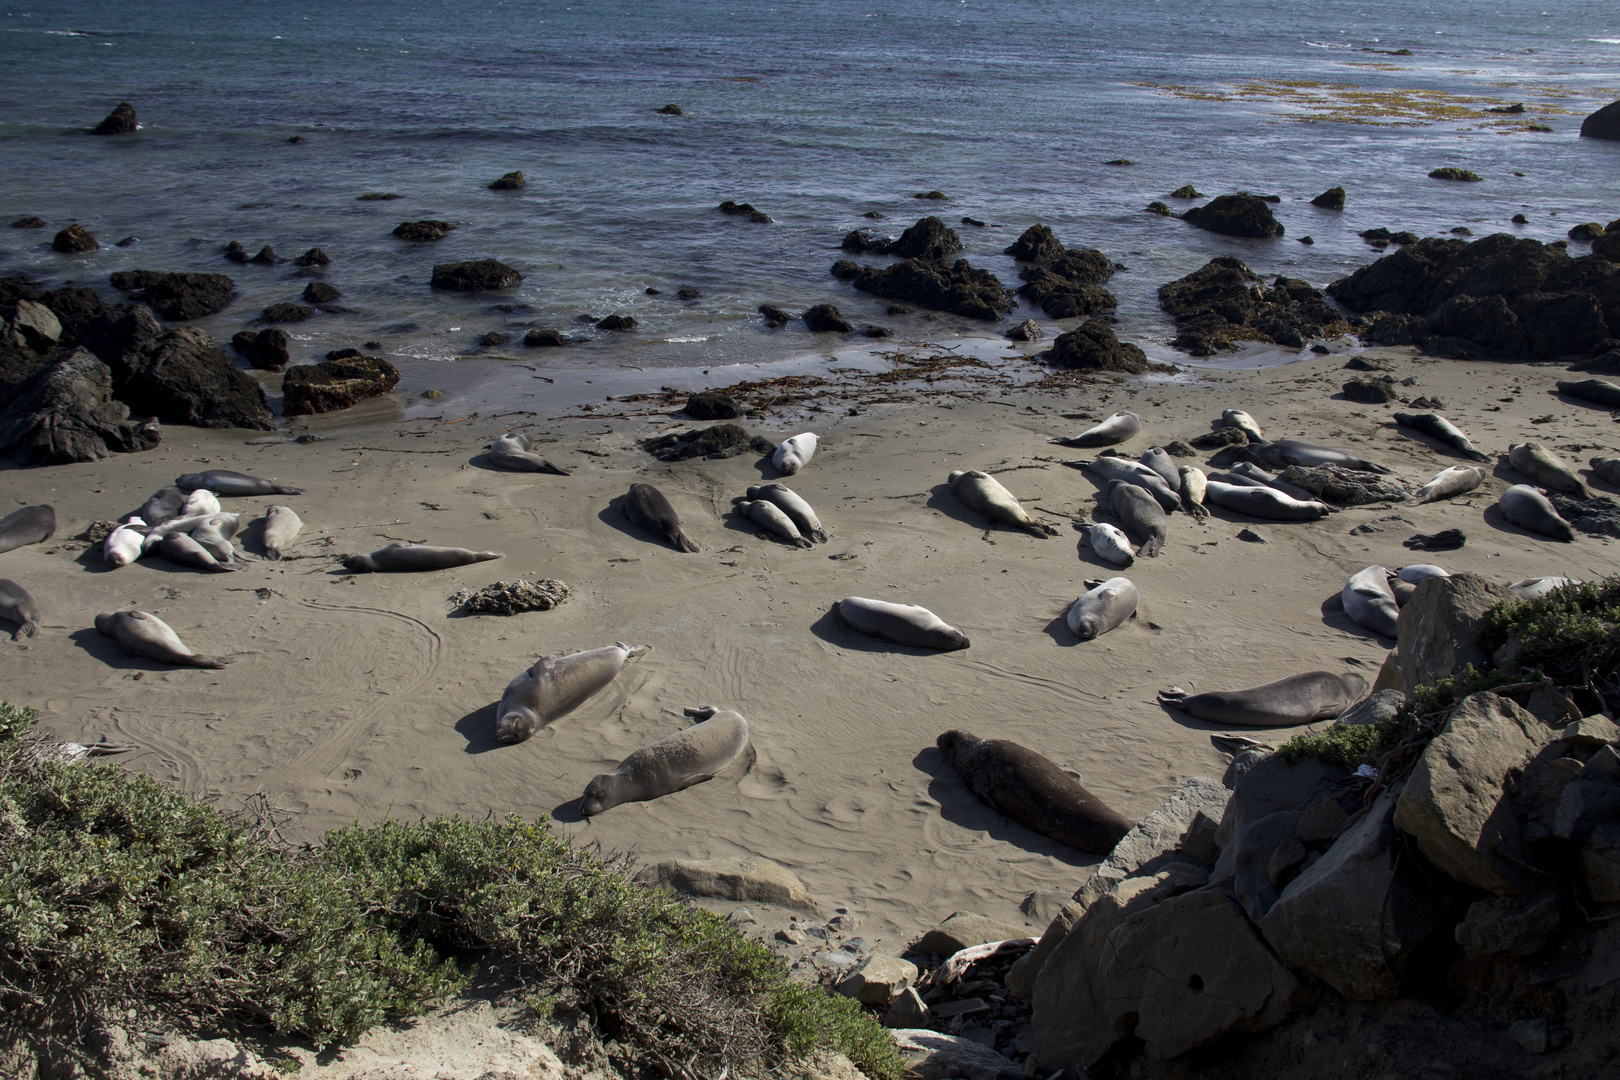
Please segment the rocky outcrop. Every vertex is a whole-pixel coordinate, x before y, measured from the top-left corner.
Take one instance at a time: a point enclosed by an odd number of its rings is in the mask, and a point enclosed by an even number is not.
[[[1244,340],[1274,343],[1292,348],[1304,348],[1311,339],[1336,336],[1351,329],[1321,291],[1303,280],[1278,276],[1270,288],[1238,258],[1216,257],[1199,270],[1159,288],[1160,307],[1176,320],[1178,334],[1173,345],[1193,356],[1206,356]]]
[[[1366,404],[1385,404],[1399,399],[1399,395],[1395,388],[1393,377],[1388,376],[1378,377],[1361,376],[1352,378],[1343,384],[1342,391],[1347,399]]]
[[[637,880],[694,896],[771,904],[800,910],[815,914],[819,910],[815,901],[792,871],[768,859],[753,856],[710,860],[673,860],[657,863],[637,874]]]
[[[432,273],[431,286],[436,289],[465,292],[498,291],[514,287],[522,281],[523,277],[515,268],[493,259],[485,259],[435,265]]]
[[[541,347],[561,347],[567,345],[567,340],[560,330],[553,328],[537,328],[526,332],[523,339],[524,346],[532,348]]]
[[[1419,583],[1413,595],[1401,609],[1397,624],[1397,649],[1405,687],[1430,686],[1461,671],[1468,664],[1484,671],[1491,659],[1478,643],[1488,611],[1500,602],[1516,598],[1510,590],[1473,573],[1460,573],[1447,577],[1432,577]]]
[[[37,216],[30,215],[12,220],[9,224],[11,228],[20,229],[37,229],[44,228],[46,224],[45,220]]]
[[[916,965],[900,958],[874,954],[862,961],[836,985],[837,991],[870,1006],[887,1009],[896,997],[915,982],[918,972]]]
[[[1310,201],[1312,205],[1330,210],[1344,210],[1346,191],[1342,186],[1336,186],[1325,191]]]
[[[279,302],[268,307],[261,313],[260,322],[272,323],[302,322],[313,316],[315,310],[307,306],[288,302]]]
[[[439,220],[404,221],[392,230],[393,235],[403,240],[414,242],[432,242],[441,239],[456,227],[451,223]]]
[[[1103,894],[1156,858],[1180,847],[1199,817],[1210,823],[1220,823],[1232,793],[1224,784],[1210,778],[1192,777],[1121,839],[1107,858],[1095,869],[1085,885],[1073,895],[1076,901],[1087,908]]]
[[[1041,327],[1031,319],[1027,319],[1007,330],[1006,337],[1010,340],[1022,342],[1034,342],[1042,340],[1045,335]]]
[[[278,371],[286,367],[290,360],[290,336],[284,331],[273,327],[262,331],[242,331],[232,337],[233,348],[255,368]]]
[[[1483,178],[1473,171],[1457,167],[1447,166],[1434,169],[1427,175],[1431,178],[1456,182],[1482,182]]]
[[[732,398],[720,391],[704,391],[689,396],[682,410],[695,420],[716,420],[733,419],[742,415],[742,411]]]
[[[741,216],[754,223],[772,223],[772,219],[764,212],[757,209],[749,203],[738,203],[729,199],[722,202],[717,208],[722,213],[733,216]]]
[[[1620,140],[1620,100],[1604,106],[1583,119],[1580,130],[1580,136],[1588,138],[1611,140]]]
[[[113,454],[150,450],[160,443],[161,429],[155,420],[131,419],[128,407],[113,398],[112,373],[91,352],[81,348],[49,364],[15,390],[0,416],[0,454],[14,457],[25,465],[51,465],[100,460]]]
[[[627,331],[635,328],[639,323],[634,317],[621,314],[611,314],[599,320],[594,324],[597,329],[608,331]]]
[[[949,265],[917,259],[909,259],[882,269],[861,265],[842,259],[831,268],[834,276],[852,283],[857,289],[887,298],[977,319],[996,321],[1015,306],[1015,298],[991,272],[973,267],[965,258]]]
[[[1045,265],[1058,257],[1065,251],[1065,247],[1058,241],[1050,228],[1042,223],[1028,227],[1013,244],[1004,249],[1004,253],[1019,261]]]
[[[519,170],[506,173],[487,185],[490,190],[515,190],[523,188],[526,183],[523,172]]]
[[[321,281],[312,281],[307,284],[302,294],[302,298],[310,303],[317,304],[325,304],[330,303],[340,298],[343,294],[336,287]]]
[[[391,363],[378,357],[361,357],[341,360],[326,360],[313,365],[301,365],[288,368],[283,381],[285,416],[307,415],[337,411],[351,407],[360,401],[387,393],[399,382],[401,374]]]
[[[1036,357],[1052,367],[1068,370],[1096,370],[1138,374],[1149,370],[1151,366],[1142,350],[1133,344],[1120,341],[1111,327],[1097,320],[1090,320],[1056,338],[1051,348]]]
[[[4,338],[6,344],[40,353],[50,352],[62,341],[63,327],[55,312],[45,305],[37,301],[22,299],[16,302],[9,316],[0,321],[0,337]]]
[[[1241,192],[1236,194],[1218,196],[1204,206],[1191,208],[1181,215],[1183,220],[1200,228],[1225,235],[1258,238],[1274,238],[1284,236],[1284,226],[1276,220],[1266,200],[1260,197]]]
[[[1287,466],[1278,476],[1279,481],[1304,489],[1327,503],[1338,506],[1354,506],[1382,502],[1401,502],[1409,497],[1409,493],[1400,481],[1391,476],[1352,469],[1336,465],[1311,466]]]
[[[308,250],[294,259],[294,265],[303,268],[311,268],[324,267],[330,264],[330,258],[322,249],[315,247]]]
[[[173,321],[193,320],[216,313],[226,307],[234,296],[235,282],[227,275],[192,273],[170,273],[146,270],[120,271],[111,275],[110,282],[114,288],[131,293],[131,299],[148,305],[162,318]]]
[[[73,224],[59,231],[52,240],[52,250],[63,253],[77,253],[98,250],[99,244],[94,236],[81,225]]]
[[[38,298],[56,317],[62,329],[61,341],[72,341],[78,338],[89,324],[108,309],[95,289],[87,286],[65,286],[40,293]]]
[[[808,329],[814,332],[853,332],[854,326],[844,319],[836,306],[829,304],[817,304],[808,309],[802,317]]]
[[[139,127],[135,110],[130,101],[123,101],[101,121],[90,133],[103,136],[134,133]]]

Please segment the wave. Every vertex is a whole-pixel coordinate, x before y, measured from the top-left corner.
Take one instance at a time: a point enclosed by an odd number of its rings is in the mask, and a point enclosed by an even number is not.
[[[1325,43],[1308,40],[1304,40],[1302,43],[1311,47],[1327,49],[1338,49],[1349,50],[1356,47],[1348,43]]]
[[[1620,38],[1589,38],[1588,41],[1598,43],[1613,44],[1620,45]]]

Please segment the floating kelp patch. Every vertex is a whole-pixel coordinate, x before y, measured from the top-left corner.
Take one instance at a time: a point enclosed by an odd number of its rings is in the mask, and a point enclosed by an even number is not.
[[[1250,103],[1277,107],[1277,119],[1307,123],[1328,122],[1397,127],[1467,122],[1476,127],[1507,130],[1525,130],[1529,124],[1523,115],[1497,112],[1517,103],[1502,98],[1411,87],[1378,88],[1311,80],[1261,80],[1238,83],[1197,86],[1147,82],[1135,84],[1160,95],[1198,101]],[[1566,102],[1589,93],[1554,87],[1514,85],[1515,89]],[[1525,112],[1546,116],[1582,112],[1551,101],[1524,104]]]
[[[464,588],[449,598],[451,603],[460,607],[468,614],[481,612],[508,615],[537,610],[541,611],[550,610],[560,605],[569,597],[571,590],[565,583],[554,579],[542,579],[537,582],[521,579],[511,582],[499,581],[476,591]]]

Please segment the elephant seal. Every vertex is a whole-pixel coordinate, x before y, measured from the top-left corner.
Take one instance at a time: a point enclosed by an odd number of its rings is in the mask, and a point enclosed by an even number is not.
[[[164,538],[172,533],[188,534],[206,520],[209,515],[197,515],[185,517],[174,517],[148,530],[142,540],[142,554],[149,553],[157,549]]]
[[[779,473],[786,475],[795,474],[810,461],[817,449],[819,438],[815,433],[806,432],[789,438],[778,445],[772,456],[772,463]]]
[[[702,549],[684,533],[679,516],[669,501],[660,490],[650,484],[635,483],[629,489],[625,505],[626,513],[631,523],[647,532],[663,539],[678,551],[695,554]]]
[[[215,494],[205,488],[198,488],[188,494],[180,509],[180,516],[212,515],[220,512],[221,506]]]
[[[6,552],[24,546],[41,543],[50,538],[55,533],[56,517],[53,506],[48,505],[24,506],[0,519],[0,552]]]
[[[174,485],[187,492],[204,487],[220,496],[233,497],[277,494],[292,495],[303,494],[303,489],[286,486],[267,480],[228,470],[212,470],[202,473],[187,474],[177,478]]]
[[[112,638],[129,653],[166,663],[204,668],[222,668],[229,662],[194,653],[183,644],[173,629],[155,615],[140,611],[122,611],[96,615],[95,627],[102,634]]]
[[[1088,853],[1106,855],[1135,824],[1105,805],[1070,775],[1033,750],[1008,740],[983,740],[964,729],[954,729],[941,734],[936,743],[972,793],[993,808],[1038,833]]]
[[[652,800],[711,779],[739,756],[749,745],[748,721],[737,711],[707,706],[685,709],[685,714],[699,719],[699,723],[664,736],[626,756],[612,773],[600,774],[591,780],[581,797],[580,813],[588,818],[625,802]]]
[[[1105,581],[1087,582],[1088,591],[1072,603],[1066,612],[1065,620],[1071,631],[1082,641],[1091,640],[1117,627],[1136,614],[1139,598],[1137,587],[1126,577],[1115,577]]]
[[[1207,519],[1208,512],[1204,505],[1207,491],[1207,475],[1195,466],[1183,466],[1179,468],[1180,482],[1180,493],[1182,507],[1200,521]]]
[[[190,537],[219,562],[228,564],[240,560],[238,555],[230,540],[237,534],[240,526],[240,513],[216,513],[209,516],[190,532]]]
[[[956,471],[949,474],[947,482],[952,493],[968,507],[994,520],[1023,530],[1038,538],[1045,538],[1057,535],[1057,530],[1031,518],[1012,494],[991,475],[976,471]]]
[[[1328,516],[1332,509],[1322,502],[1297,500],[1274,488],[1261,485],[1230,484],[1211,479],[1206,482],[1206,501],[1226,510],[1255,517],[1287,521],[1313,521]]]
[[[651,650],[651,646],[617,643],[612,646],[573,653],[558,657],[542,656],[531,666],[513,678],[504,691],[496,712],[496,735],[502,742],[515,743],[527,740],[536,732],[568,714],[611,683],[626,662]]]
[[[1087,429],[1077,436],[1049,439],[1052,443],[1072,447],[1098,447],[1115,445],[1128,441],[1141,431],[1141,417],[1133,412],[1121,411],[1115,413],[1099,424]]]
[[[1476,449],[1464,433],[1444,417],[1432,412],[1415,414],[1397,411],[1393,416],[1398,425],[1409,427],[1430,437],[1457,451],[1466,458],[1476,461],[1490,461],[1489,456]]]
[[[1504,492],[1498,503],[1499,510],[1508,521],[1531,532],[1563,542],[1574,542],[1575,536],[1573,528],[1557,511],[1546,497],[1536,488],[1526,485],[1514,485]]]
[[[908,646],[949,651],[970,647],[969,638],[924,607],[913,605],[904,605],[860,597],[850,596],[836,602],[835,607],[841,620],[852,629],[862,634]]]
[[[1434,564],[1412,564],[1398,568],[1395,576],[1402,581],[1415,584],[1432,577],[1450,577],[1449,572]]]
[[[292,544],[301,530],[303,523],[296,513],[289,507],[281,505],[274,505],[268,508],[262,534],[263,549],[267,557],[273,560],[281,560],[284,550]]]
[[[1558,381],[1557,388],[1561,393],[1582,400],[1612,408],[1620,408],[1620,385],[1604,379],[1591,378],[1579,381]]]
[[[1335,674],[1325,671],[1311,671],[1242,690],[1209,692],[1193,695],[1175,687],[1159,693],[1157,701],[1204,721],[1252,728],[1286,727],[1337,718],[1367,694],[1369,687],[1364,677],[1354,673]]]
[[[103,544],[103,559],[112,568],[120,568],[138,559],[143,551],[144,534],[139,530],[146,526],[146,522],[139,516],[135,516],[124,523],[107,536]]]
[[[1134,548],[1126,534],[1116,526],[1105,523],[1098,523],[1090,526],[1087,532],[1087,538],[1094,553],[1105,561],[1119,567],[1130,567],[1135,561]]]
[[[1368,461],[1344,451],[1314,445],[1294,440],[1283,440],[1273,443],[1254,443],[1252,452],[1268,463],[1280,467],[1291,465],[1310,467],[1327,464],[1335,465],[1354,470],[1388,475],[1391,470],[1385,466]]]
[[[1475,490],[1485,479],[1485,470],[1472,466],[1452,466],[1439,472],[1413,494],[1418,504],[1433,502]]]
[[[1312,502],[1319,501],[1313,493],[1283,480],[1252,462],[1237,462],[1229,470],[1232,476],[1245,480],[1254,480],[1265,486],[1279,491],[1293,499],[1303,502]]]
[[[1165,479],[1168,486],[1173,490],[1179,489],[1180,477],[1177,466],[1166,450],[1161,447],[1152,447],[1142,453],[1139,458],[1139,462],[1151,469]]]
[[[1536,443],[1511,444],[1509,451],[1510,464],[1537,486],[1571,495],[1583,500],[1592,498],[1591,492],[1568,465]]]
[[[502,558],[504,553],[494,551],[476,552],[465,548],[422,545],[405,542],[397,542],[370,553],[348,555],[343,562],[344,567],[355,573],[433,571]]]
[[[237,568],[233,563],[221,561],[188,534],[183,532],[171,532],[164,536],[158,546],[159,554],[168,562],[213,572],[234,572]]]
[[[785,513],[803,536],[817,543],[828,542],[829,536],[808,502],[784,485],[772,483],[746,488],[746,497],[751,500],[763,499],[775,505]]]
[[[1256,421],[1247,413],[1241,410],[1229,409],[1222,412],[1222,427],[1235,428],[1245,433],[1251,443],[1265,442],[1262,430]]]
[[[1125,458],[1103,455],[1091,461],[1065,462],[1072,467],[1079,467],[1099,477],[1105,484],[1117,480],[1140,488],[1150,494],[1167,513],[1181,506],[1181,498],[1178,488],[1167,484],[1161,475],[1146,465]]]
[[[1127,534],[1140,543],[1137,554],[1146,557],[1156,557],[1161,551],[1168,538],[1168,518],[1159,503],[1144,489],[1119,480],[1109,482],[1109,505],[1115,515],[1120,518]]]
[[[1345,612],[1353,622],[1382,636],[1392,638],[1397,636],[1398,605],[1388,580],[1387,572],[1382,565],[1372,565],[1351,576],[1341,591],[1341,598]]]
[[[1403,609],[1415,595],[1417,587],[1415,584],[1404,581],[1397,577],[1389,578],[1388,583],[1396,601],[1397,609]]]
[[[774,503],[764,500],[743,500],[736,505],[737,512],[794,547],[809,548],[813,546],[812,542],[801,534],[792,520]]]
[[[510,431],[493,441],[489,451],[491,464],[496,468],[509,471],[541,472],[564,476],[572,475],[570,471],[553,464],[533,451],[536,442],[533,436]]]
[[[1590,459],[1589,464],[1595,474],[1601,479],[1613,485],[1620,486],[1620,457],[1611,457],[1595,456]]]
[[[178,486],[167,486],[152,495],[137,514],[130,517],[138,517],[151,526],[156,526],[180,515],[180,508],[184,503],[186,495]]]
[[[1527,600],[1536,599],[1546,595],[1555,589],[1574,584],[1582,584],[1581,580],[1560,576],[1548,576],[1544,577],[1522,579],[1507,586],[1509,590],[1515,593],[1520,599]]]
[[[37,631],[41,613],[38,603],[25,587],[12,580],[0,578],[0,617],[18,623],[18,628],[12,635],[12,641],[18,641],[25,637],[34,637]]]

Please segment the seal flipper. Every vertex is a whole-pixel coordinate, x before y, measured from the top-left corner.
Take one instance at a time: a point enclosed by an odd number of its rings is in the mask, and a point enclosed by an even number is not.
[[[220,660],[200,654],[193,653],[178,662],[199,668],[218,669],[223,668],[228,664],[234,662],[234,658]]]

